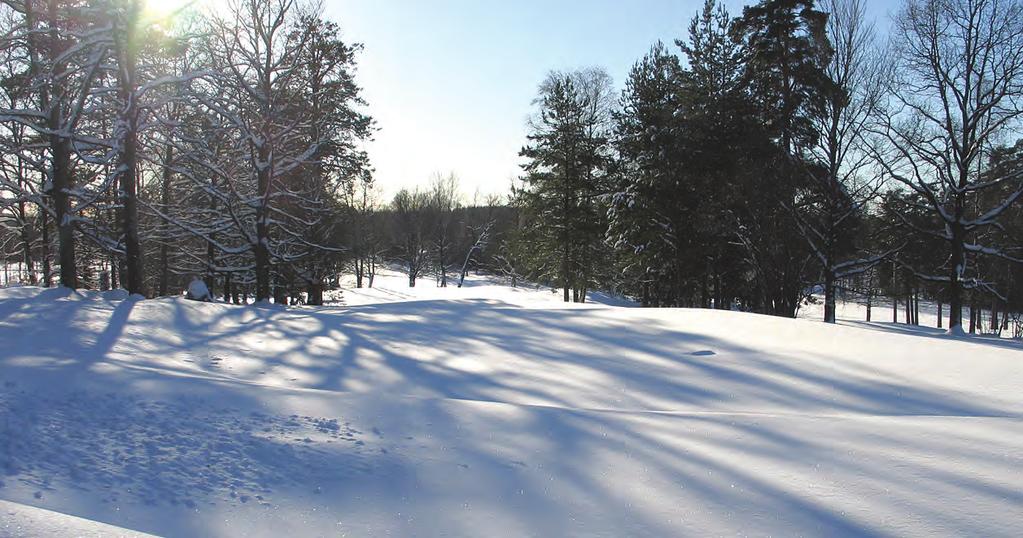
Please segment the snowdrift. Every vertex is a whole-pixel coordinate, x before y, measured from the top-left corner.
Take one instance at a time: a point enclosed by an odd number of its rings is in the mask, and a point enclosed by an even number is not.
[[[0,291],[0,533],[43,533],[57,525],[81,534],[254,536],[305,535],[610,536],[641,535],[1019,535],[1023,498],[1023,354],[1017,343],[914,335],[729,312],[560,305],[552,294],[478,281],[463,289],[408,289],[384,278],[375,289],[345,293],[345,305],[317,308],[264,308],[20,287]]]

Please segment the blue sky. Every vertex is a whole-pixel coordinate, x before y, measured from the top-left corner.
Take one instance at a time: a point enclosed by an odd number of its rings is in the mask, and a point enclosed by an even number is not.
[[[689,21],[703,5],[702,0],[541,1],[537,0],[489,2],[462,0],[325,0],[325,15],[341,24],[345,37],[366,46],[359,60],[358,80],[380,129],[368,147],[378,183],[387,199],[400,187],[427,183],[433,173],[456,172],[469,199],[477,189],[481,194],[507,192],[513,178],[519,174],[518,149],[525,143],[525,122],[538,84],[549,70],[599,65],[607,69],[619,90],[631,66],[658,39],[670,44],[675,37],[684,38]],[[895,6],[882,0],[867,0],[870,11],[882,17]],[[734,15],[741,11],[742,2],[725,2]]]

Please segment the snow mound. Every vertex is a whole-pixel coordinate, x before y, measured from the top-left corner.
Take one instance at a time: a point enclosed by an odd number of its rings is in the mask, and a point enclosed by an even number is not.
[[[464,288],[408,287],[384,277],[370,290],[348,290],[341,296],[361,306],[255,308],[170,298],[145,301],[69,300],[66,292],[26,288],[0,289],[0,500],[39,510],[31,533],[44,534],[68,517],[156,535],[264,536],[295,535],[624,536],[647,535],[1016,535],[1023,492],[1023,353],[1018,342],[929,337],[731,312],[560,304],[550,291],[509,287],[481,279]]]
[[[210,301],[211,297],[210,292],[205,282],[198,278],[194,278],[189,284],[186,294],[186,298],[198,301]]]

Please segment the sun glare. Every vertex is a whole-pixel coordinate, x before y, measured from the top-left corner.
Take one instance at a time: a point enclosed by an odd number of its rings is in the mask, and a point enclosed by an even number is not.
[[[165,20],[173,18],[183,13],[200,9],[202,4],[205,4],[204,0],[145,0],[145,12],[148,19],[155,20]]]

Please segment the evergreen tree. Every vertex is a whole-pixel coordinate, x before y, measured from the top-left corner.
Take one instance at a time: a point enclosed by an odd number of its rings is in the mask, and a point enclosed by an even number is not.
[[[833,88],[822,68],[822,58],[829,58],[831,53],[825,32],[826,14],[815,9],[812,0],[764,0],[754,6],[747,7],[733,29],[746,48],[745,77],[748,98],[753,105],[763,131],[771,145],[740,195],[742,204],[738,211],[740,241],[744,245],[747,262],[758,285],[758,294],[753,298],[756,310],[784,316],[794,317],[803,296],[810,259],[806,245],[793,231],[792,217],[785,208],[794,206],[805,183],[804,163],[800,157],[801,150],[816,142],[811,117],[821,105],[821,96]]]
[[[524,187],[516,193],[525,218],[522,237],[534,254],[532,272],[534,276],[559,282],[565,301],[583,302],[587,291],[596,278],[597,266],[604,251],[607,181],[610,165],[607,133],[610,121],[610,79],[602,70],[591,70],[568,73],[552,72],[542,85],[538,99],[539,111],[528,136],[529,144],[519,153],[530,161],[524,165]]]
[[[640,287],[630,289],[648,305],[682,305],[687,276],[692,273],[687,266],[696,194],[685,168],[683,146],[680,140],[680,65],[676,56],[670,55],[659,41],[645,57],[632,68],[621,101],[620,112],[616,114],[615,143],[622,164],[616,179],[616,193],[610,198],[608,238],[613,247],[624,251],[624,271]]]

